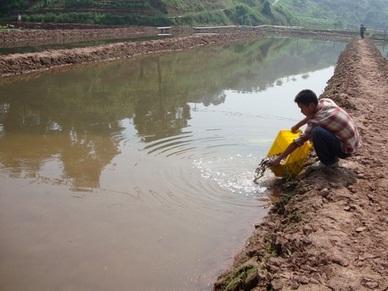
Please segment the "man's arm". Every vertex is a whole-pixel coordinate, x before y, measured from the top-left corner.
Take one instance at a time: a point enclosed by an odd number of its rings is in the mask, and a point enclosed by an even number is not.
[[[304,118],[304,119],[300,121],[291,128],[291,131],[294,133],[296,133],[300,127],[301,127],[307,123],[311,118],[312,117],[308,117]]]
[[[301,146],[310,138],[311,132],[313,128],[313,125],[309,123],[307,127],[303,133],[290,144],[288,146],[280,155],[273,160],[269,161],[268,165],[271,166],[276,166],[280,164],[280,162],[290,154],[296,149]],[[300,123],[304,121],[304,120],[308,121],[312,118],[308,117],[301,121]]]

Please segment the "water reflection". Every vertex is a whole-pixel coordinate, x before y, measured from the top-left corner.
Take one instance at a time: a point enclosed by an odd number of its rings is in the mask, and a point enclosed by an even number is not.
[[[374,41],[377,47],[380,51],[380,52],[384,58],[388,58],[388,41],[384,40],[380,40],[382,41]]]
[[[283,85],[283,79],[296,74],[304,74],[302,78],[308,78],[308,73],[332,65],[343,46],[337,43],[293,39],[265,39],[247,44],[236,44],[225,47],[214,47],[176,54],[149,57],[123,62],[87,66],[62,72],[48,73],[0,84],[0,160],[4,172],[17,177],[37,177],[55,160],[57,165],[52,167],[63,170],[59,178],[69,183],[76,189],[99,187],[100,173],[120,151],[119,143],[127,137],[123,133],[122,120],[131,120],[141,142],[149,143],[186,133],[191,114],[190,104],[216,105],[225,102],[225,90],[234,90],[240,92],[252,92],[264,90],[270,87]]]

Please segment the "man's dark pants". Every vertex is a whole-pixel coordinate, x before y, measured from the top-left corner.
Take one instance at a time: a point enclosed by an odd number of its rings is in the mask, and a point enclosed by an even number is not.
[[[311,135],[314,148],[319,159],[322,163],[328,166],[333,164],[338,161],[338,158],[345,158],[349,156],[349,155],[342,152],[341,145],[339,140],[334,134],[327,130],[321,127],[315,127],[312,131],[312,135]]]

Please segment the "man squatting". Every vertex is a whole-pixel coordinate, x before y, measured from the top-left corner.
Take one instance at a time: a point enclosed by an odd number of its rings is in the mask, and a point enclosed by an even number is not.
[[[344,159],[354,154],[361,145],[361,141],[359,133],[353,120],[347,112],[336,104],[333,100],[326,98],[318,99],[315,93],[310,90],[303,90],[296,95],[294,100],[301,111],[306,117],[291,128],[294,133],[302,126],[307,123],[307,127],[303,133],[288,146],[284,152],[269,162],[269,166],[274,166],[279,165],[281,161],[285,158],[297,148],[302,145],[308,140],[312,141],[316,153],[320,162],[314,167],[319,168],[333,168],[338,167],[338,162],[339,158]]]

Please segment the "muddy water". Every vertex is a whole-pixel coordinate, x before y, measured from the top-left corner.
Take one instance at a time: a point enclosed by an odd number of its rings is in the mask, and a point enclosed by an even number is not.
[[[41,74],[0,82],[0,290],[206,290],[221,269],[232,261],[232,256],[242,245],[253,229],[252,225],[266,213],[260,202],[265,187],[252,184],[252,176],[257,163],[264,155],[278,129],[291,127],[301,116],[291,99],[300,89],[309,88],[322,92],[343,45],[337,43],[291,39],[265,39],[250,43],[208,48],[105,64],[76,67],[66,71]]]
[[[388,58],[388,41],[377,41],[373,42],[375,43],[377,47],[380,51],[380,52],[384,58]]]

